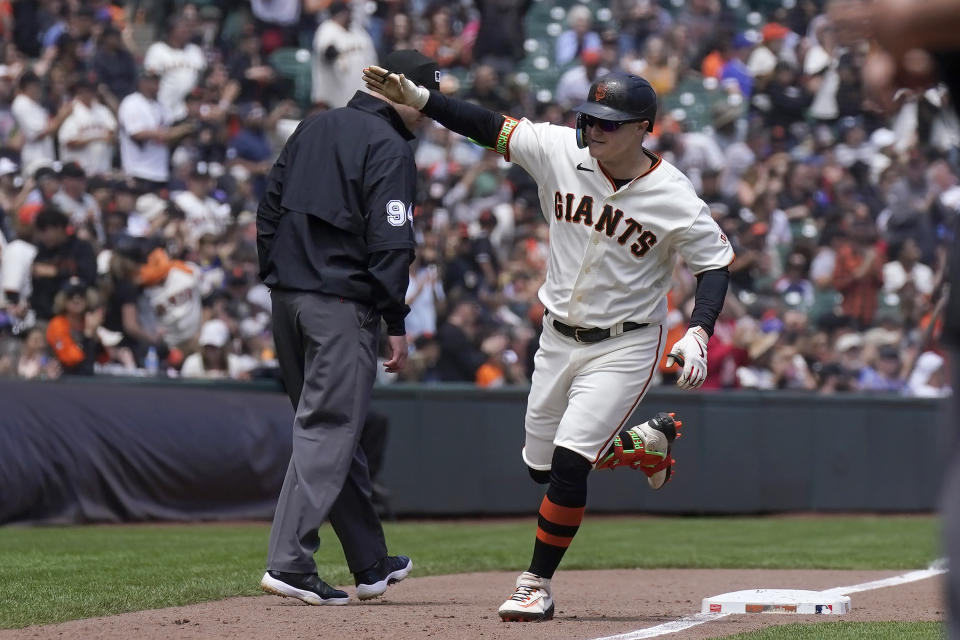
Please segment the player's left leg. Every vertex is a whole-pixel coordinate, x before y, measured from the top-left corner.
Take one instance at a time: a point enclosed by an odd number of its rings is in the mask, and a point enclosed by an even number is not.
[[[549,487],[540,508],[533,558],[529,569],[518,578],[515,592],[498,610],[504,621],[538,621],[551,619],[554,611],[550,581],[579,527],[586,503],[587,477],[637,406],[648,388],[654,369],[664,349],[662,327],[655,326],[606,341],[590,345],[576,344],[566,345],[565,372],[571,376],[567,393],[567,406],[555,433],[549,478]],[[544,469],[543,449],[539,434],[528,424],[524,459],[532,469]],[[638,376],[637,370],[647,373]]]
[[[581,455],[558,446],[554,451],[549,478],[549,486],[540,506],[533,556],[528,570],[519,576],[514,594],[499,608],[499,616],[505,621],[539,621],[552,619],[554,611],[550,582],[565,553],[577,531],[582,520],[587,498],[587,478],[593,465]]]

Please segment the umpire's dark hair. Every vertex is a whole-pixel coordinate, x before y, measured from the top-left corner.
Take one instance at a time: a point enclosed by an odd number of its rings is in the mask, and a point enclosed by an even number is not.
[[[60,209],[54,206],[46,206],[38,212],[34,220],[34,227],[40,231],[50,228],[66,228],[69,224],[69,219],[67,215],[63,213]]]

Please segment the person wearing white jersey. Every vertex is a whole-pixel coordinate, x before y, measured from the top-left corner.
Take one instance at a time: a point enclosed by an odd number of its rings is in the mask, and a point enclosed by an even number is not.
[[[624,426],[645,395],[665,346],[666,298],[677,253],[699,279],[689,330],[672,347],[668,361],[684,367],[677,384],[686,390],[701,386],[707,371],[707,343],[726,293],[733,254],[730,244],[684,175],[663,159],[643,148],[643,139],[654,123],[658,104],[654,90],[642,77],[618,72],[599,77],[591,86],[585,103],[579,105],[576,129],[501,115],[422,87],[376,66],[363,70],[367,86],[394,101],[416,107],[446,127],[490,147],[524,168],[538,183],[542,211],[550,226],[550,247],[546,279],[538,294],[546,310],[525,417],[526,439],[522,457],[535,481],[549,485],[541,505],[531,565],[518,579],[515,592],[498,610],[503,621],[542,621],[553,617],[551,579],[583,518],[590,470],[626,466],[643,471],[654,489],[668,481],[672,469],[671,446],[681,423],[665,413],[633,428]]]
[[[196,87],[201,73],[206,68],[206,60],[202,50],[199,46],[190,42],[191,32],[191,24],[185,19],[179,18],[172,21],[165,42],[155,42],[147,49],[143,64],[145,69],[160,76],[158,99],[171,114],[174,121],[181,120],[187,113],[185,101],[186,96]]]
[[[88,78],[82,78],[74,84],[75,101],[73,110],[60,127],[58,134],[60,149],[59,157],[62,163],[77,162],[91,176],[107,174],[112,170],[114,145],[118,125],[112,111],[96,99],[96,87]]]
[[[355,73],[366,65],[378,60],[372,39],[363,27],[353,19],[350,3],[336,0],[329,5],[329,17],[320,24],[315,33],[313,44],[312,79],[312,99],[314,103],[324,103],[329,109],[344,107],[360,87],[361,83]]]

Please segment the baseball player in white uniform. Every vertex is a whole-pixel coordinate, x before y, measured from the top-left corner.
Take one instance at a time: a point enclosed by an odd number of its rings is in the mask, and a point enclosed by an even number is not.
[[[707,343],[725,296],[734,252],[686,176],[641,144],[657,115],[657,95],[645,79],[625,73],[610,73],[596,80],[578,111],[577,128],[519,120],[426,89],[375,66],[363,70],[368,87],[395,101],[416,107],[446,127],[490,147],[524,168],[538,183],[542,211],[550,226],[550,248],[546,280],[538,294],[546,310],[525,419],[526,439],[522,457],[535,481],[549,485],[540,507],[534,551],[530,567],[519,576],[514,594],[498,609],[504,621],[542,621],[553,617],[551,579],[582,520],[587,494],[587,480],[590,470],[626,466],[644,471],[652,488],[659,488],[669,479],[672,463],[669,450],[681,423],[665,413],[634,427],[624,426],[645,395],[665,347],[666,298],[677,253],[699,279],[689,331],[672,346],[668,361],[684,367],[677,384],[684,389],[699,388],[707,374]]]

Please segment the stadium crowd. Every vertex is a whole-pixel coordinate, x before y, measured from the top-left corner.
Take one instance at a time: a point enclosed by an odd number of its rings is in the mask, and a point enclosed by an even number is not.
[[[618,0],[606,4],[521,0],[434,1],[220,0],[149,2],[145,0],[0,0],[0,375],[42,379],[74,374],[252,378],[274,376],[269,293],[257,279],[255,211],[272,161],[300,119],[318,110],[343,106],[360,84],[359,70],[395,48],[416,48],[438,60],[444,71],[441,89],[511,115],[570,125],[573,107],[598,75],[618,68],[645,76],[657,90],[663,107],[647,144],[688,175],[736,250],[730,293],[709,348],[710,373],[703,388],[793,389],[829,393],[856,390],[939,397],[949,388],[938,336],[945,295],[946,251],[960,212],[960,127],[941,85],[899,90],[891,116],[861,86],[866,46],[840,44],[821,1]],[[414,220],[420,246],[408,287],[410,360],[406,371],[380,381],[461,382],[487,387],[528,382],[543,313],[536,294],[545,272],[547,232],[535,185],[522,169],[427,120],[414,143],[420,182]],[[684,332],[697,280],[678,263],[669,300],[668,345]],[[547,15],[550,50],[544,52],[526,32]],[[661,363],[659,380],[669,384],[676,374]],[[705,100],[710,105],[702,122],[692,115]]]

